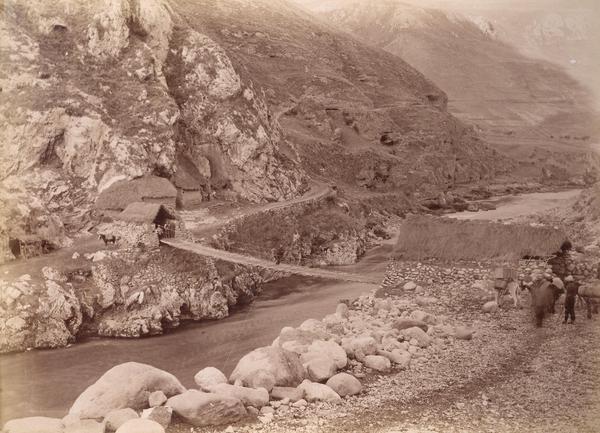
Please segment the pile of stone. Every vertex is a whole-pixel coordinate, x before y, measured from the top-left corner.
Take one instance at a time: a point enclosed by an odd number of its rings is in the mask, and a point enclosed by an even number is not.
[[[102,433],[115,431],[119,433],[162,433],[169,426],[172,417],[192,426],[229,425],[251,417],[263,424],[268,424],[277,418],[306,416],[313,409],[336,406],[364,391],[361,380],[396,370],[417,369],[452,344],[452,340],[471,340],[475,330],[451,323],[447,318],[416,309],[417,304],[405,298],[388,297],[384,299],[365,294],[352,302],[338,304],[336,311],[321,320],[309,319],[296,328],[284,327],[271,346],[258,348],[241,358],[229,378],[214,367],[203,368],[194,376],[197,389],[185,389],[173,375],[148,365],[131,362],[115,366],[81,394],[63,419],[36,417],[9,421],[4,428],[5,433],[22,433],[36,431],[63,433],[81,431]],[[430,302],[434,304],[438,301],[431,297]]]

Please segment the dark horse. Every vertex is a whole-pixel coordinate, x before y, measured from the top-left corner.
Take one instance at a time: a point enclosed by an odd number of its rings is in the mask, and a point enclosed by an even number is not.
[[[557,293],[560,297],[560,290],[547,280],[542,279],[534,282],[529,289],[531,294],[532,302],[532,307],[534,314],[537,328],[542,326],[545,316],[554,312],[555,303],[558,297]]]
[[[110,243],[115,244],[117,239],[115,235],[111,235],[101,234],[100,233],[99,238],[104,242],[105,246],[109,244]]]

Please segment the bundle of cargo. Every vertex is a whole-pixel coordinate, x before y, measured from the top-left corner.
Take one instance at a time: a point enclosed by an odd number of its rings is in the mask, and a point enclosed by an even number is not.
[[[592,280],[594,281],[587,282],[581,285],[578,291],[578,294],[583,297],[600,298],[600,280]]]

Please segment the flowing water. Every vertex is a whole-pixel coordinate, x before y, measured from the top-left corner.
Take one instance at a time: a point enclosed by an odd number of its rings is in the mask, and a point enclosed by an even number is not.
[[[498,220],[521,217],[537,213],[544,213],[554,208],[561,207],[572,206],[582,190],[578,189],[556,192],[536,193],[525,194],[514,196],[505,196],[492,199],[486,201],[496,204],[496,209],[487,211],[469,212],[462,212],[447,214],[446,216],[459,219]]]
[[[374,285],[323,280],[293,276],[266,284],[263,293],[252,303],[223,320],[187,324],[165,335],[138,339],[93,338],[62,349],[24,352],[0,356],[0,418],[3,422],[9,419],[28,416],[44,416],[63,417],[80,393],[114,365],[129,361],[146,363],[173,373],[187,387],[194,387],[193,376],[203,367],[214,366],[229,374],[243,355],[258,347],[270,345],[283,326],[297,326],[308,318],[320,318],[332,312],[340,299],[355,297],[372,289]],[[335,268],[383,278],[391,243],[371,250],[358,264]]]
[[[307,318],[320,318],[332,312],[340,299],[355,297],[372,289],[372,285],[323,280],[294,276],[266,284],[263,293],[251,304],[222,320],[187,324],[165,335],[139,339],[119,339],[97,338],[84,341],[62,349],[17,353],[0,356],[0,418],[2,422],[12,418],[37,415],[62,417],[79,394],[107,370],[117,364],[129,361],[146,363],[173,373],[186,387],[194,386],[193,375],[206,366],[214,366],[229,374],[242,356],[257,347],[270,345],[283,326],[297,326]],[[579,190],[551,193],[537,193],[495,199],[498,208],[494,211],[468,212],[450,215],[459,218],[499,219],[526,215],[558,206],[569,206],[578,194]],[[392,249],[393,240],[372,250],[357,264],[336,269],[383,278],[388,256]]]

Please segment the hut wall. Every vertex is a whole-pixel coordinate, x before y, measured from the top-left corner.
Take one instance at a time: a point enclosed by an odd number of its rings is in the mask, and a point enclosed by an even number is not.
[[[129,249],[140,247],[150,249],[159,248],[159,241],[158,236],[155,230],[154,224],[144,224],[130,223],[122,221],[117,221],[106,225],[103,227],[103,233],[116,236],[117,238],[117,244],[120,248]]]
[[[203,196],[201,191],[195,190],[190,190],[178,189],[177,206],[181,208],[188,208],[196,206],[203,202]]]

